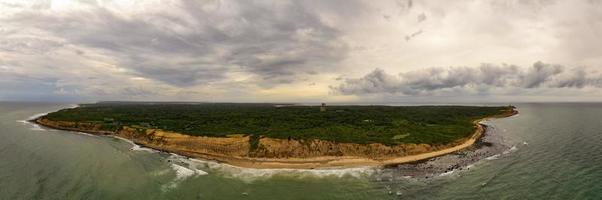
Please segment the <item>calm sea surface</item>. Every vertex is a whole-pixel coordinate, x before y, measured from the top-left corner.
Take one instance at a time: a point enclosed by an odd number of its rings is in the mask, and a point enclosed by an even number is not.
[[[196,161],[169,154],[131,146],[129,142],[117,138],[93,136],[71,132],[43,129],[22,121],[36,114],[57,110],[71,105],[36,103],[0,103],[0,199],[263,199],[492,199],[602,199],[602,104],[518,104],[520,115],[488,122],[514,147],[505,154],[480,161],[468,170],[464,170],[426,180],[413,178],[383,177],[374,169],[318,170],[264,170],[244,169],[210,162]]]

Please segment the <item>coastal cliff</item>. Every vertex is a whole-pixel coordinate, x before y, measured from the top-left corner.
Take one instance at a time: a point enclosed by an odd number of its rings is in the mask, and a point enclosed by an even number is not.
[[[394,164],[420,160],[459,150],[472,145],[481,135],[484,130],[478,119],[474,122],[477,131],[469,137],[460,139],[443,145],[415,144],[401,144],[389,146],[377,143],[368,144],[340,143],[316,139],[308,140],[280,139],[264,137],[252,138],[248,136],[236,135],[221,137],[193,136],[157,129],[123,126],[114,131],[103,131],[100,124],[85,122],[54,121],[41,117],[35,120],[35,122],[47,127],[64,130],[84,132],[99,135],[110,135],[128,139],[137,144],[158,150],[175,153],[191,157],[215,160],[239,166],[261,168],[304,168],[377,165]],[[517,113],[516,109],[506,113],[489,117],[487,118],[498,118],[511,116]]]

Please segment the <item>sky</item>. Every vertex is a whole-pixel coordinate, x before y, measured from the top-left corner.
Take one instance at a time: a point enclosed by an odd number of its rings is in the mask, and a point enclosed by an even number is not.
[[[266,0],[223,1],[219,0],[131,0],[52,0],[40,1],[0,0],[0,101],[61,101],[82,102],[105,101],[198,101],[221,102],[506,102],[529,101],[602,101],[602,0],[457,0],[451,1],[429,0],[308,0],[302,1]]]

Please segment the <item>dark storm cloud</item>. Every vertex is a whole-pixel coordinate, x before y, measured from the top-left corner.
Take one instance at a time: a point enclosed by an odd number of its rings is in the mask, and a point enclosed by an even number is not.
[[[76,11],[57,14],[30,12],[19,13],[5,22],[16,24],[24,24],[46,31],[70,44],[99,50],[117,59],[119,66],[127,69],[139,76],[162,81],[177,86],[191,86],[223,79],[228,72],[244,72],[253,74],[266,82],[277,79],[275,85],[285,80],[289,82],[296,80],[296,75],[309,70],[329,70],[338,61],[344,58],[347,51],[346,45],[339,39],[340,31],[327,25],[311,9],[300,3],[289,3],[262,1],[242,1],[232,2],[210,1],[183,1],[175,8],[178,12],[150,12],[129,16],[123,16],[110,9],[99,7],[83,11]]]
[[[344,94],[370,94],[387,93],[392,94],[396,93],[410,95],[431,94],[444,90],[453,90],[462,89],[466,90],[472,88],[477,89],[482,92],[492,89],[513,89],[550,88],[573,88],[594,87],[598,88],[602,87],[602,76],[598,75],[587,76],[586,71],[581,68],[576,68],[567,70],[565,66],[536,62],[532,66],[525,70],[517,66],[511,65],[499,65],[483,64],[478,67],[427,68],[422,70],[412,71],[400,74],[396,76],[387,74],[382,69],[377,69],[361,78],[353,79],[346,79],[340,86],[331,87],[334,91]]]

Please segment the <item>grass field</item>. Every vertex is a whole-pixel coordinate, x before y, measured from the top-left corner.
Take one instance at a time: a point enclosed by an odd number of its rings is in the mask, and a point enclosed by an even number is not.
[[[319,106],[296,106],[292,105],[278,106],[271,104],[245,104],[223,103],[188,104],[169,104],[102,103],[98,104],[85,104],[78,108],[64,109],[44,116],[50,120],[61,121],[92,122],[102,124],[104,130],[115,130],[125,126],[130,126],[146,128],[157,128],[191,135],[224,137],[228,135],[237,134],[251,135],[255,139],[261,136],[286,139],[320,139],[338,142],[364,143],[380,143],[390,145],[405,143],[417,143],[440,144],[447,143],[469,135],[475,131],[474,120],[508,111],[510,107],[436,106],[416,106],[404,107],[382,106],[329,106],[326,112],[320,112]]]

